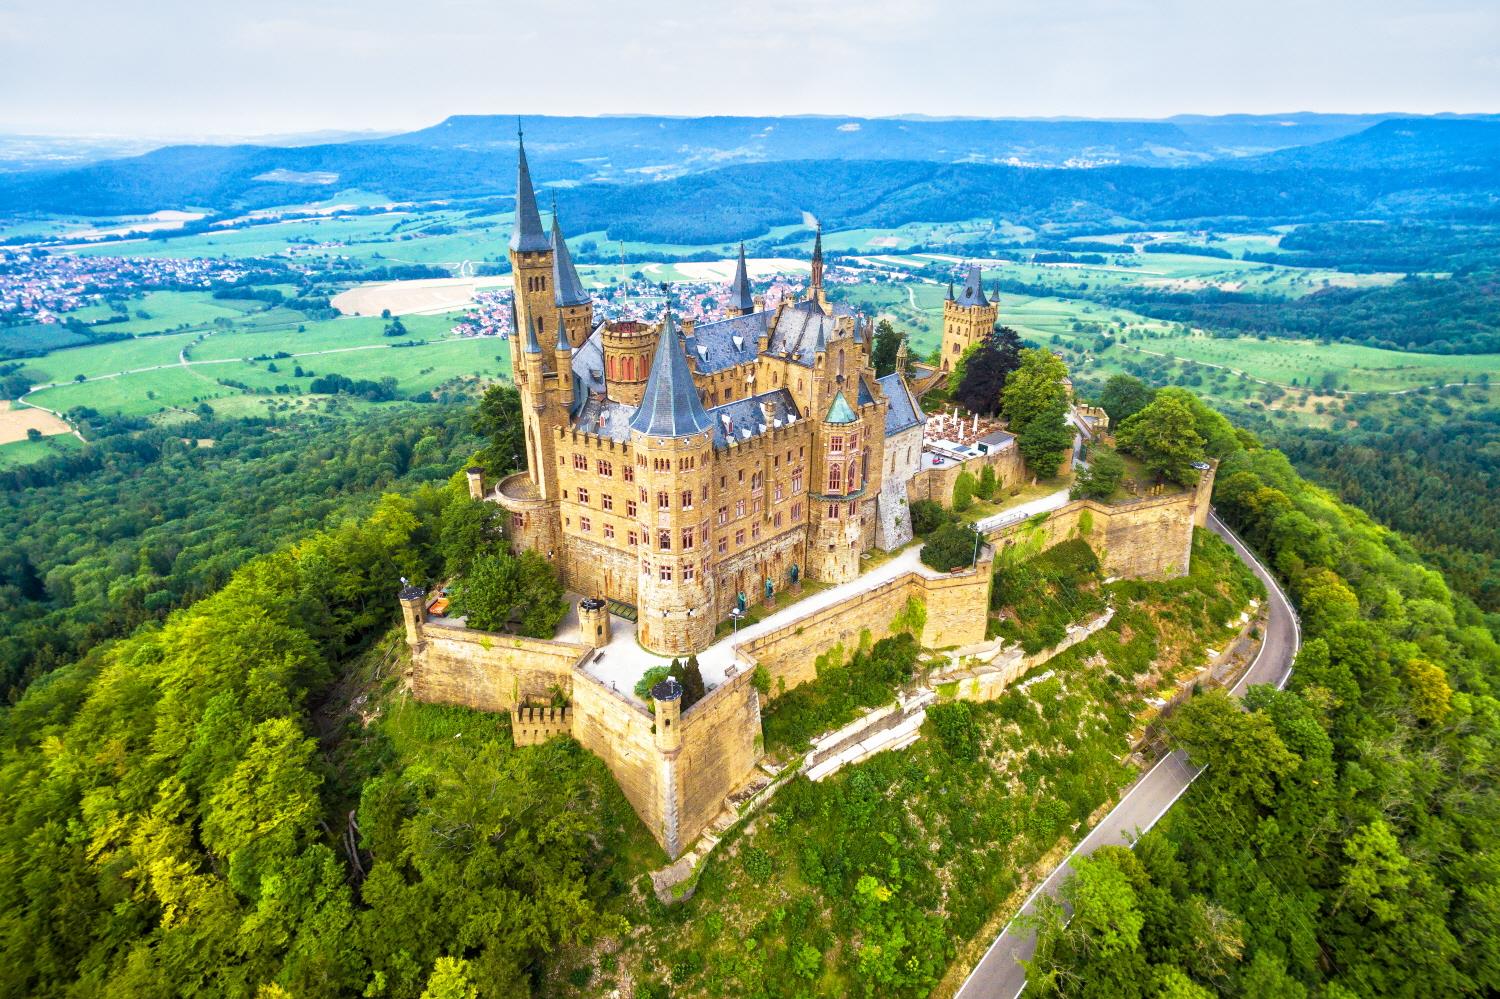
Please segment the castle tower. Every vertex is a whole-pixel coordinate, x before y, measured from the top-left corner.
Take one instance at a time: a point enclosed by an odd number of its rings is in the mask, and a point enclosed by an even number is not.
[[[639,552],[637,591],[638,615],[637,638],[644,647],[660,654],[683,655],[701,651],[711,642],[715,628],[709,558],[711,549],[709,499],[713,460],[711,422],[698,396],[671,311],[666,312],[641,403],[630,422],[643,542]]]
[[[611,400],[637,407],[643,398],[658,338],[656,328],[649,324],[630,320],[607,321],[602,327],[601,342],[604,356],[606,391]]]
[[[415,652],[423,642],[423,626],[426,620],[425,601],[425,591],[420,587],[405,585],[399,592],[398,598],[401,607],[407,643]]]
[[[591,298],[583,288],[560,227],[555,205],[550,243],[553,253],[552,277],[553,303],[558,312],[558,320],[565,329],[569,343],[574,348],[581,347],[593,329],[593,307]]]
[[[858,576],[861,541],[859,498],[864,492],[864,450],[868,446],[859,416],[841,390],[835,394],[816,436],[809,475],[814,487],[810,492],[813,533],[808,542],[808,571],[817,579],[831,583],[847,582]]]
[[[731,317],[743,316],[755,312],[755,304],[748,275],[744,244],[741,242],[735,276],[729,290],[729,301],[726,308],[727,315]]]
[[[665,754],[672,754],[681,749],[680,714],[683,690],[679,680],[669,677],[653,685],[650,692],[655,710],[655,743],[658,750]]]
[[[470,466],[466,472],[466,476],[469,495],[471,499],[480,500],[484,499],[483,482],[483,468],[478,466]]]
[[[949,297],[944,304],[944,318],[940,370],[947,373],[967,348],[986,339],[993,330],[999,309],[985,297],[979,264],[970,264],[963,290],[955,298],[950,282]]]
[[[828,306],[823,284],[824,264],[821,239],[821,224],[819,224],[816,233],[811,262],[811,270],[809,284],[806,297],[808,301],[815,302],[827,312]]]
[[[555,313],[553,282],[554,256],[552,244],[541,222],[522,137],[518,131],[518,157],[515,217],[509,248],[514,288],[513,299],[517,307],[519,322],[525,326],[536,323],[538,335],[545,339],[548,333],[548,325]]]
[[[599,596],[581,599],[578,605],[579,624],[583,642],[593,648],[600,648],[608,645],[611,639],[611,624],[607,601]]]

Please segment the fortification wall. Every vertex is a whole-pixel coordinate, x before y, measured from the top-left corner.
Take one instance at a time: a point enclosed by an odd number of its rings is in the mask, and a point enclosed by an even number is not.
[[[692,706],[679,720],[681,745],[675,768],[679,840],[684,846],[697,838],[724,808],[725,798],[747,779],[763,752],[759,697],[753,685],[751,670],[741,670]]]
[[[663,762],[654,740],[652,715],[642,706],[611,690],[581,669],[574,673],[572,712],[572,734],[584,747],[601,758],[614,776],[627,799],[653,835],[665,844],[668,838],[664,827],[665,805],[662,783]]]
[[[816,656],[841,643],[849,651],[857,646],[862,632],[868,631],[873,642],[889,636],[905,617],[909,601],[914,599],[924,606],[925,620],[919,638],[921,645],[934,648],[965,645],[984,641],[992,562],[987,551],[975,570],[947,575],[910,572],[847,599],[789,622],[780,629],[741,644],[737,651],[748,663],[764,666],[772,676],[774,695],[816,678]]]
[[[993,467],[999,490],[1003,491],[1027,481],[1024,461],[1013,443],[1009,447],[941,468],[925,467],[918,471],[907,486],[910,501],[930,500],[951,508],[954,487],[960,473],[966,471],[977,479],[985,466]]]
[[[572,711],[570,707],[532,707],[522,706],[511,709],[511,728],[513,741],[516,746],[538,745],[557,735],[570,734],[572,726]]]
[[[1087,541],[1099,556],[1105,575],[1127,578],[1161,579],[1185,575],[1189,567],[1193,526],[1207,515],[1206,489],[1211,491],[1211,483],[1195,490],[1120,504],[1108,504],[1093,500],[1075,500],[1058,509],[1040,523],[1024,520],[989,530],[986,538],[1003,553],[1017,544],[1036,552],[1076,536]]]
[[[572,686],[573,669],[588,651],[586,646],[469,630],[458,626],[426,621],[421,623],[408,680],[414,696],[423,701],[459,705],[479,710],[505,712],[528,702],[549,702],[555,689],[566,695]]]

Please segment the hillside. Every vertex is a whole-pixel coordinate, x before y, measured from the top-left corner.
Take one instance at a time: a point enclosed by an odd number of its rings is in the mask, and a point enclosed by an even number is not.
[[[1095,221],[1117,215],[1149,222],[1214,214],[1297,220],[1351,211],[1380,214],[1385,202],[1417,207],[1434,200],[1461,211],[1496,190],[1492,150],[1500,123],[1467,119],[1426,119],[1385,122],[1354,117],[1325,122],[1320,116],[1309,122],[1251,118],[1151,122],[789,118],[541,118],[530,121],[528,146],[535,175],[551,185],[626,184],[639,193],[641,181],[714,176],[714,196],[749,203],[798,201],[786,211],[816,208],[821,191],[857,186],[867,211],[840,206],[840,216],[868,224],[875,195],[905,180],[930,192],[905,195],[877,220],[948,217],[904,214],[907,205],[977,198],[997,206],[1069,206],[1080,200],[1095,211],[1068,211],[1058,221]],[[108,216],[196,206],[224,212],[314,201],[354,187],[401,201],[505,195],[513,192],[514,119],[492,116],[453,117],[431,128],[375,140],[286,147],[256,144],[172,146],[141,155],[69,168],[0,173],[0,213],[45,212]],[[1244,175],[1224,170],[1236,164],[1268,174],[1238,207]],[[1406,172],[1378,180],[1356,175],[1378,161]],[[1457,165],[1476,169],[1460,181],[1443,175]],[[784,193],[786,181],[805,175],[810,182]]]

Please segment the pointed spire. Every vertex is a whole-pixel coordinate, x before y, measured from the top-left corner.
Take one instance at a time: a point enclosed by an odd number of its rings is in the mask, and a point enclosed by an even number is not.
[[[551,245],[554,252],[553,269],[553,283],[555,304],[560,307],[589,304],[590,298],[583,288],[560,227],[554,199]]]
[[[537,334],[535,320],[529,317],[527,323],[527,339],[525,347],[525,352],[529,354],[541,354],[542,352]]]
[[[856,422],[858,417],[841,390],[835,396],[825,417],[824,422],[832,424],[847,424]]]
[[[563,319],[562,313],[559,311],[557,315],[557,338],[556,351],[562,353],[571,352],[572,349],[570,341],[566,333],[566,329]]]
[[[754,304],[750,282],[748,277],[745,250],[743,242],[739,246],[739,254],[736,272],[729,291],[729,308],[748,313],[754,311]]]
[[[817,227],[811,262],[811,275],[809,289],[809,297],[815,297],[815,292],[821,291],[824,265],[821,238],[821,222]]]
[[[545,251],[550,247],[540,219],[526,155],[520,125],[518,120],[518,173],[513,230],[510,242],[510,250],[520,252],[534,252]]]
[[[947,300],[951,301],[955,299],[953,282],[950,279],[947,286]]]
[[[650,436],[663,437],[683,437],[709,429],[710,420],[701,403],[686,360],[683,344],[671,311],[668,307],[658,339],[641,405],[630,420],[630,429]]]
[[[985,306],[989,305],[983,289],[981,269],[978,264],[969,264],[964,287],[958,299],[958,304],[966,307]]]
[[[826,352],[827,344],[823,322],[819,321],[817,325],[817,334],[815,342],[815,352],[821,353]]]

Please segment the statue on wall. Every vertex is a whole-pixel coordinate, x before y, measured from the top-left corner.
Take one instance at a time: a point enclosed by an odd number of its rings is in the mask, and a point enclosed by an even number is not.
[[[764,587],[765,599],[768,604],[773,600],[774,592],[774,585],[771,578],[768,576],[765,580]]]

